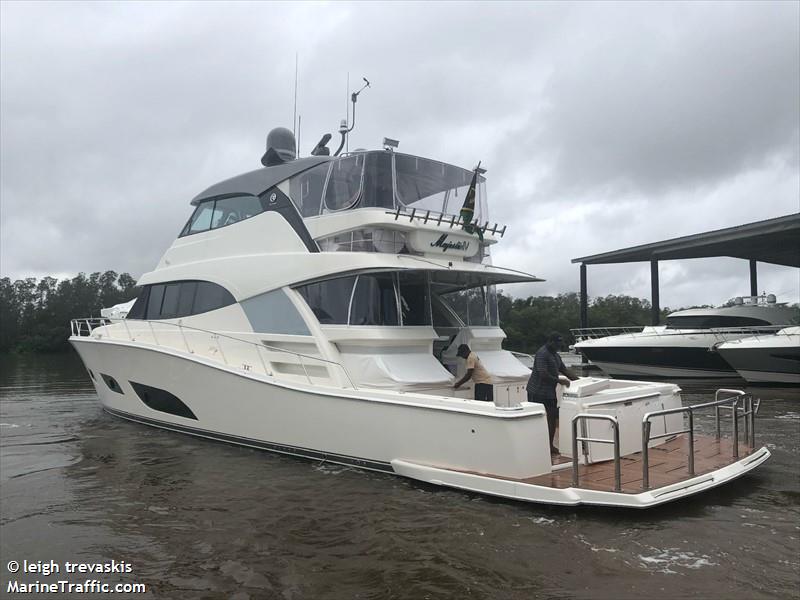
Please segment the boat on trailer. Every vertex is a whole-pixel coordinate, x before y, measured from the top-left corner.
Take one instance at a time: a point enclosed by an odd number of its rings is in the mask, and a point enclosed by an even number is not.
[[[73,319],[71,341],[88,371],[104,409],[113,415],[148,425],[240,445],[395,474],[433,484],[521,501],[568,505],[587,504],[643,508],[689,496],[739,477],[766,461],[771,453],[754,442],[758,401],[739,390],[720,390],[714,403],[684,407],[677,385],[584,377],[562,391],[560,456],[551,457],[545,408],[527,401],[525,386],[531,370],[501,345],[505,336],[498,321],[496,284],[542,281],[534,275],[491,265],[490,248],[502,239],[507,228],[488,222],[484,173],[386,149],[329,156],[322,140],[311,157],[295,158],[290,131],[271,132],[263,168],[213,185],[192,200],[193,214],[155,269],[139,279],[141,292],[124,319]],[[455,352],[465,342],[476,352],[493,381],[494,402],[474,401],[472,386],[452,387],[465,371]],[[702,410],[717,411],[716,432],[705,436],[694,429],[694,416]],[[731,438],[720,435],[725,423],[730,423]]]

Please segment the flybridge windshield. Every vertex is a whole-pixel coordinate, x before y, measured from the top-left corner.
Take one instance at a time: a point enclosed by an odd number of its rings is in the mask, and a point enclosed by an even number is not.
[[[462,207],[474,172],[437,161],[385,151],[374,151],[353,154],[319,165],[292,178],[290,182],[291,197],[304,217],[357,208],[376,207],[394,210],[399,208],[458,215]],[[479,176],[476,188],[475,215],[473,220],[480,222],[488,220],[484,177]]]

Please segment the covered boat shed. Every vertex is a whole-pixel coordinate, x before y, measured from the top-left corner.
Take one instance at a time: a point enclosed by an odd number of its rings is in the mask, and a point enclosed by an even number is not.
[[[658,325],[660,313],[659,292],[659,261],[668,260],[715,257],[732,257],[748,260],[750,269],[750,293],[754,296],[758,295],[757,274],[757,263],[762,262],[800,268],[800,212],[780,217],[728,228],[690,235],[573,259],[571,263],[580,263],[580,296],[581,302],[580,315],[582,328],[588,328],[587,265],[612,264],[649,261],[651,266],[651,308],[652,325]]]

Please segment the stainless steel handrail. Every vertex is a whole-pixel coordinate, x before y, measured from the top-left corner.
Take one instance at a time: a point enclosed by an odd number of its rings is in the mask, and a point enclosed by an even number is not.
[[[617,419],[610,415],[579,413],[573,417],[571,424],[572,428],[572,456],[573,486],[578,488],[579,484],[578,442],[582,443],[584,457],[588,454],[586,447],[586,442],[591,442],[605,444],[613,444],[614,450],[615,484],[614,491],[621,491],[621,475],[620,456],[619,425]],[[585,424],[585,420],[601,420],[610,422],[612,426],[613,440],[599,439],[586,437]],[[582,425],[582,430],[583,436],[578,437],[577,432],[577,428],[579,421]]]
[[[650,412],[645,414],[642,421],[642,450],[643,490],[649,489],[649,442],[653,440],[671,437],[684,433],[689,433],[688,462],[688,475],[695,476],[694,437],[694,414],[697,410],[715,407],[716,439],[720,441],[721,433],[720,416],[719,411],[720,407],[729,408],[732,412],[733,444],[732,454],[735,461],[739,456],[739,445],[738,420],[740,416],[745,417],[746,440],[751,448],[755,448],[755,425],[754,420],[760,406],[760,399],[754,404],[752,396],[740,390],[728,389],[718,389],[715,393],[715,400],[710,402]],[[658,416],[662,416],[686,412],[688,416],[688,428],[675,431],[667,431],[665,426],[665,433],[657,436],[651,436],[651,419]],[[734,394],[726,398],[720,399],[722,393]],[[740,414],[739,407],[740,399],[744,405]]]
[[[219,337],[228,339],[255,347],[257,355],[266,375],[273,376],[273,372],[268,369],[260,351],[263,348],[279,353],[283,353],[297,357],[309,384],[313,384],[305,364],[303,358],[335,366],[341,369],[353,390],[358,388],[344,365],[338,362],[293,351],[247,340],[224,334],[200,328],[185,325],[181,323],[172,323],[164,321],[138,320],[137,318],[136,323],[147,323],[156,346],[163,346],[164,344],[159,343],[153,328],[153,324],[171,326],[179,329],[188,352],[194,354],[189,345],[184,330],[195,331],[210,335],[212,340],[216,341],[217,348],[225,365],[229,364],[219,342]],[[73,335],[77,337],[89,337],[96,328],[115,323],[105,318],[71,319],[71,330]],[[127,320],[123,320],[125,324],[125,329],[130,341],[136,341],[128,325]]]
[[[669,329],[661,326],[657,329],[650,330],[645,334],[657,337],[685,335],[688,330],[696,334],[712,335],[716,340],[714,345],[732,340],[725,336],[737,336],[731,339],[741,339],[741,337],[757,337],[761,334],[767,334],[771,335],[786,327],[786,325],[770,325],[768,326],[748,326],[711,328],[703,329],[687,327],[675,329]],[[573,328],[569,331],[577,341],[629,334],[644,333],[645,326],[630,326],[626,327],[604,327]]]

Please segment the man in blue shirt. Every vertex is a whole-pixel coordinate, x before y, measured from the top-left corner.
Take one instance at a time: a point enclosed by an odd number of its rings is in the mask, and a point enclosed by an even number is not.
[[[535,354],[531,376],[526,388],[529,402],[542,403],[546,408],[551,454],[559,454],[559,450],[553,446],[555,431],[558,421],[558,411],[556,389],[560,373],[567,377],[566,385],[569,386],[569,381],[579,379],[574,373],[566,367],[558,353],[563,343],[563,337],[558,333],[552,333],[548,338],[546,343]]]

